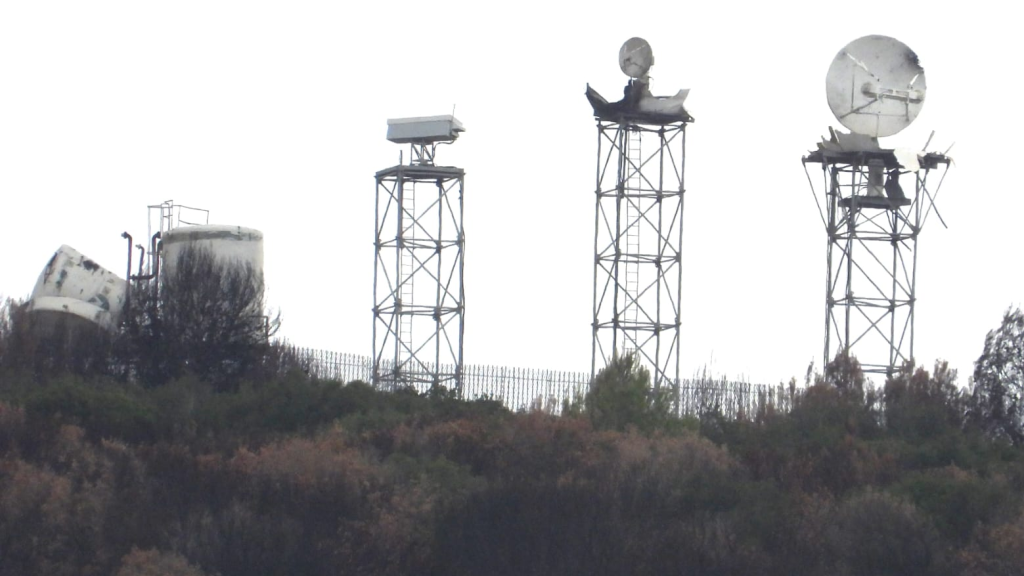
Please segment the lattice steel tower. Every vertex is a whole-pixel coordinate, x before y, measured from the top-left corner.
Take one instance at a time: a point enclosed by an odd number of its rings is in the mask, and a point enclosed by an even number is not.
[[[462,168],[435,166],[434,159],[437,145],[452,143],[464,129],[452,115],[388,120],[388,141],[409,145],[409,163],[391,167],[376,173],[376,206],[373,329],[373,385],[381,387],[411,386],[419,390],[440,387],[461,391],[463,353],[464,309],[463,258],[464,253],[463,206],[464,172]]]
[[[864,372],[891,375],[914,356],[914,321],[916,294],[917,240],[949,164],[947,156],[931,153],[923,156],[916,171],[900,164],[892,150],[862,151],[836,151],[820,150],[804,158],[804,165],[820,164],[822,175],[818,186],[811,180],[816,197],[823,199],[827,237],[826,293],[824,359],[826,364],[843,352],[857,357]],[[913,196],[907,197],[899,183],[900,174],[914,182]],[[938,184],[930,190],[930,181],[934,172],[939,172]]]
[[[802,159],[827,235],[824,364],[844,353],[857,358],[864,372],[891,376],[914,357],[914,333],[918,237],[932,210],[941,219],[933,204],[950,163],[947,155],[881,147],[878,138],[896,134],[915,120],[925,100],[925,76],[917,55],[898,40],[883,36],[866,36],[849,43],[835,57],[826,78],[826,91],[831,112],[851,133],[831,132],[830,138],[819,143],[816,150]],[[821,177],[817,186],[807,167],[820,164]]]
[[[626,42],[620,51],[620,67],[631,78],[621,102],[609,103],[588,85],[587,95],[596,115],[598,136],[594,258],[592,374],[596,374],[616,356],[634,352],[651,371],[654,387],[677,384],[679,376],[681,286],[682,282],[681,255],[685,188],[684,181],[686,126],[694,120],[683,108],[687,90],[668,98],[651,97],[647,72],[653,61],[649,44],[636,37]]]

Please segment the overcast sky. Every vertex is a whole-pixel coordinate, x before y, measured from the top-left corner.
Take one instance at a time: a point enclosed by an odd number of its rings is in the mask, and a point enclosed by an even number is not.
[[[26,297],[52,252],[65,242],[119,273],[126,263],[121,231],[146,235],[146,206],[168,199],[211,210],[211,222],[254,227],[265,233],[265,269],[271,303],[283,311],[283,335],[300,345],[368,355],[371,351],[374,172],[397,163],[400,147],[385,140],[387,118],[455,113],[468,129],[455,145],[440,149],[438,163],[465,168],[466,362],[570,370],[590,369],[596,127],[584,94],[586,84],[617,98],[626,79],[617,67],[618,48],[628,37],[643,36],[655,50],[652,91],[665,96],[690,87],[685,209],[682,368],[685,377],[706,366],[715,374],[771,383],[802,375],[811,359],[821,368],[826,239],[800,160],[836,122],[825,101],[824,76],[836,52],[854,38],[876,33],[896,37],[916,50],[927,73],[927,102],[914,124],[882,145],[920,148],[934,129],[932,149],[949,151],[955,161],[937,201],[949,230],[932,217],[919,240],[916,356],[923,365],[947,358],[965,384],[989,330],[997,326],[1005,309],[1024,300],[1024,276],[1018,255],[1024,202],[1018,173],[1020,32],[1005,3],[835,2],[587,2],[585,6],[554,2],[3,2],[0,14],[0,296]]]

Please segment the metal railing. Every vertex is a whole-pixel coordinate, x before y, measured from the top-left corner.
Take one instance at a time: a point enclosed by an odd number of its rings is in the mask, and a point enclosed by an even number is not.
[[[514,411],[539,410],[559,415],[566,404],[582,401],[590,385],[590,374],[586,372],[563,371],[483,365],[463,365],[461,397],[468,400],[494,399]],[[680,416],[693,416],[716,412],[728,418],[747,418],[766,411],[787,412],[791,409],[796,390],[793,386],[756,384],[701,377],[690,379],[682,379],[670,394],[675,413]],[[290,350],[300,366],[311,376],[324,380],[335,380],[341,382],[362,381],[371,384],[373,371],[372,358],[366,356],[290,346]],[[420,383],[413,385],[420,393],[429,391],[429,384]]]
[[[795,386],[756,384],[704,378],[682,380],[677,390],[675,407],[677,415],[698,415],[716,412],[731,418],[750,418],[760,413],[771,412],[787,412],[792,409],[796,393]]]
[[[358,380],[369,383],[372,376],[372,359],[368,356],[292,346],[288,346],[288,350],[305,372],[311,376],[323,380],[333,380],[346,383]]]
[[[590,373],[492,366],[466,365],[463,370],[463,397],[468,399],[489,398],[500,401],[511,410],[541,410],[560,415],[564,403],[582,400],[587,391],[590,381]]]

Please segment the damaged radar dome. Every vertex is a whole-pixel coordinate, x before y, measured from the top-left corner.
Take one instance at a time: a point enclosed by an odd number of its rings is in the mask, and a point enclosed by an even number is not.
[[[32,292],[28,310],[33,317],[33,324],[43,330],[52,329],[60,323],[69,326],[91,326],[112,332],[119,324],[124,307],[127,289],[127,282],[68,245],[62,245],[54,254],[42,271]]]
[[[634,37],[626,41],[619,50],[619,67],[630,79],[623,91],[624,95],[620,101],[610,102],[588,85],[586,95],[593,109],[595,117],[608,121],[620,121],[624,119],[633,119],[648,124],[662,125],[677,122],[692,122],[693,118],[687,112],[684,106],[689,90],[682,89],[672,96],[654,96],[650,89],[650,78],[648,74],[654,63],[653,51],[649,43],[642,38]]]

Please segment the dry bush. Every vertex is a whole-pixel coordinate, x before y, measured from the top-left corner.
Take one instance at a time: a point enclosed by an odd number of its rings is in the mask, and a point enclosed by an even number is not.
[[[25,432],[25,423],[26,421],[24,409],[0,401],[0,459],[11,455],[18,456],[19,446],[19,440]]]
[[[375,545],[367,535],[379,496],[380,470],[348,443],[340,430],[332,430],[312,438],[292,437],[254,449],[238,448],[229,458],[214,453],[195,457],[192,483],[205,492],[198,503],[177,499],[185,511],[172,519],[168,528],[170,547],[210,570],[215,570],[223,576],[258,574],[314,574],[341,573],[364,565],[371,556],[365,552]]]
[[[486,466],[487,485],[469,496],[463,506],[447,513],[437,534],[437,571],[458,574],[586,573],[591,574],[761,574],[765,556],[757,543],[741,536],[742,519],[735,513],[741,497],[737,489],[742,476],[739,466],[722,448],[693,435],[674,437],[594,430],[587,419],[558,419],[536,413],[516,417],[506,428],[486,438],[494,459]],[[458,453],[472,452],[460,446]]]
[[[84,435],[81,429],[69,426],[61,429],[48,465],[40,466],[17,460],[5,462],[6,480],[0,488],[0,516],[3,520],[0,529],[0,547],[5,555],[0,574],[31,573],[62,574],[102,574],[110,561],[110,551],[104,544],[104,526],[109,506],[115,496],[110,474],[103,457],[82,440]]]
[[[998,526],[992,529],[988,535],[988,547],[991,551],[991,555],[1001,574],[1009,574],[1014,570],[1021,570],[1024,565],[1024,513],[1022,513],[1015,522]]]
[[[197,567],[190,564],[187,559],[177,554],[169,552],[161,552],[157,550],[140,550],[134,547],[131,552],[123,557],[120,567],[115,576],[205,576],[204,572]]]
[[[983,528],[978,531],[976,541],[959,551],[956,558],[957,571],[964,576],[1018,576],[1024,566],[1024,509],[1022,509],[1014,521],[989,528]]]
[[[937,535],[929,522],[912,504],[886,493],[869,490],[841,503],[834,509],[824,533],[824,541],[828,554],[827,562],[831,565],[831,573],[855,576],[897,575],[902,576],[934,576],[945,572]]]
[[[3,560],[0,564],[0,574],[7,576],[37,573],[72,574],[75,566],[70,565],[73,559],[63,557],[66,534],[65,530],[72,489],[71,482],[50,470],[19,460],[0,461],[0,549],[3,553]]]
[[[278,497],[288,501],[314,501],[323,498],[340,503],[344,501],[350,506],[356,506],[362,499],[366,490],[375,480],[376,470],[357,449],[349,445],[340,429],[332,429],[312,439],[297,437],[269,444],[254,452],[245,448],[239,449],[230,462],[231,468],[243,477],[243,484],[240,488],[250,491],[256,496]]]
[[[108,574],[116,568],[116,563],[133,544],[147,544],[155,539],[153,504],[148,488],[150,481],[143,466],[131,448],[117,442],[104,441],[97,443],[88,441],[83,430],[74,426],[63,426],[46,432],[30,462],[9,455],[0,462],[0,547],[4,561],[0,563],[0,574]]]

